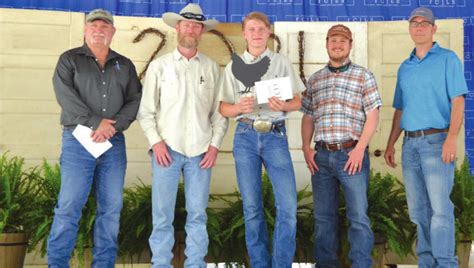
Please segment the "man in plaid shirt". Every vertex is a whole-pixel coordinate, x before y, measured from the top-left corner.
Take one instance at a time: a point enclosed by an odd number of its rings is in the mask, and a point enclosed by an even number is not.
[[[311,76],[308,82],[306,91],[303,97],[301,110],[304,114],[302,121],[302,136],[304,157],[312,176],[313,199],[315,208],[315,253],[316,267],[339,267],[337,257],[338,235],[338,202],[339,184],[342,188],[346,202],[347,217],[351,223],[348,234],[351,248],[349,254],[353,267],[371,267],[371,251],[373,244],[373,234],[370,228],[370,221],[367,215],[367,195],[370,167],[367,146],[377,127],[381,100],[373,74],[367,69],[351,62],[349,56],[352,45],[352,34],[349,28],[343,25],[335,25],[328,30],[326,46],[330,61],[328,65]],[[315,148],[310,147],[314,133]]]

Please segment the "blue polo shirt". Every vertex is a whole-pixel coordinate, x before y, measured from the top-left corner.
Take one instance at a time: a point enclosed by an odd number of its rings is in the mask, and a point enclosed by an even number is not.
[[[451,100],[456,97],[468,93],[467,85],[464,77],[464,73],[462,63],[453,51],[442,48],[435,42],[429,52],[421,59],[417,58],[415,49],[412,52],[409,58],[402,63],[398,71],[393,107],[403,111],[400,126],[403,130],[412,131],[433,128],[442,129],[448,127],[450,123],[451,109]]]

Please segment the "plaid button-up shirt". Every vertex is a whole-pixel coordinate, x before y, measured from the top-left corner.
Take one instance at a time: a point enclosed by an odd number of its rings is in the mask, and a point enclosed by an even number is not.
[[[381,99],[379,94],[374,76],[368,69],[351,62],[348,69],[342,72],[331,72],[327,66],[312,75],[308,81],[307,88],[302,100],[302,106],[301,110],[304,114],[312,116],[315,128],[314,141],[322,141],[330,143],[337,143],[344,142],[351,139],[356,140],[360,138],[366,119],[366,114],[382,105]]]

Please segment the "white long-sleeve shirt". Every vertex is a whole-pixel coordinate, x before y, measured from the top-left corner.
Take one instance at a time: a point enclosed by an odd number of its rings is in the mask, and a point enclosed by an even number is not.
[[[197,156],[207,151],[209,145],[219,148],[228,127],[228,120],[221,116],[218,110],[219,104],[218,98],[219,94],[219,65],[206,56],[198,52],[194,57],[188,60],[175,49],[173,52],[162,56],[150,63],[145,78],[140,106],[137,118],[151,146],[163,140],[174,150],[189,157]]]

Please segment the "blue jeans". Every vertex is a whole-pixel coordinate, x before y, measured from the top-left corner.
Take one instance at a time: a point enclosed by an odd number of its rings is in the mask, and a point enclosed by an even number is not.
[[[370,226],[370,221],[367,214],[368,205],[367,196],[370,168],[370,161],[367,150],[364,155],[361,172],[351,175],[344,171],[344,167],[348,159],[347,153],[354,148],[343,149],[338,151],[329,151],[318,146],[316,150],[315,160],[320,170],[312,176],[312,185],[314,206],[315,230],[315,241],[314,254],[316,262],[316,267],[339,267],[339,263],[337,258],[337,254],[339,239],[338,235],[339,229],[338,217],[339,199],[339,187],[341,184],[345,200],[346,212],[350,225],[348,232],[348,238],[350,246],[349,258],[352,262],[352,267],[360,267],[367,268],[371,266],[371,251],[373,246],[374,238]]]
[[[184,265],[187,267],[207,267],[204,258],[207,254],[209,241],[207,231],[207,214],[206,210],[208,205],[211,169],[203,169],[198,166],[205,154],[193,157],[187,157],[167,147],[172,158],[172,162],[170,166],[166,167],[159,166],[153,154],[152,157],[153,179],[152,184],[152,207],[153,229],[149,242],[153,256],[151,261],[154,268],[161,267],[172,267],[171,262],[173,257],[172,250],[174,243],[174,231],[173,224],[178,186],[181,173],[183,173],[184,180],[187,217],[185,227],[186,235],[186,246],[185,251],[186,259]]]
[[[291,267],[294,257],[295,250],[296,220],[297,201],[295,176],[287,140],[286,131],[283,127],[280,131],[274,130],[264,134],[257,133],[251,126],[238,122],[234,138],[233,153],[235,160],[238,183],[243,202],[247,251],[250,257],[251,267],[257,268],[262,267]],[[277,212],[272,247],[274,256],[270,258],[269,247],[269,240],[264,218],[261,187],[262,164],[264,165],[269,175],[274,193]]]
[[[453,186],[455,163],[444,164],[441,157],[442,147],[447,135],[446,133],[440,133],[416,138],[404,137],[403,144],[402,161],[405,189],[406,189],[409,212],[411,220],[417,225],[417,252],[419,267],[457,267],[458,263],[455,254],[455,245],[454,212],[453,204],[450,199],[450,194]]]
[[[54,218],[47,245],[49,267],[60,268],[69,267],[68,263],[75,245],[81,212],[88,198],[92,186],[94,183],[97,206],[94,229],[93,267],[114,267],[118,247],[117,240],[120,213],[122,206],[122,194],[127,160],[125,146],[125,139],[123,133],[118,133],[109,140],[114,146],[96,159],[77,141],[70,130],[64,130],[62,140],[62,151],[60,159],[61,169],[61,186]]]

